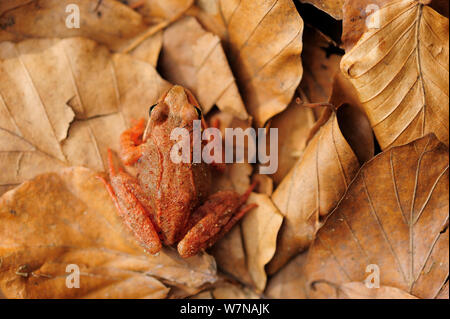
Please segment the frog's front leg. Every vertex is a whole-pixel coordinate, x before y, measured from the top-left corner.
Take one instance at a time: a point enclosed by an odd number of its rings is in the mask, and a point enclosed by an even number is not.
[[[185,236],[178,244],[178,252],[184,259],[195,255],[200,251],[209,248],[223,236],[249,211],[258,206],[254,204],[245,205],[250,194],[256,185],[254,183],[242,196],[233,191],[222,191],[212,195],[207,201],[192,214],[188,227],[188,231]]]
[[[149,212],[151,206],[140,186],[136,179],[123,171],[116,172],[113,163],[111,150],[108,150],[109,173],[111,182],[110,184],[104,177],[98,177],[102,180],[115,204],[118,212],[120,216],[139,241],[151,254],[155,254],[161,250],[162,245],[156,228],[152,222]]]

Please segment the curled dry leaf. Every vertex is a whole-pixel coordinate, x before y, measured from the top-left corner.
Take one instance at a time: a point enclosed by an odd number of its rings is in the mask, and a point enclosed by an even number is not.
[[[448,145],[449,128],[447,119],[449,115],[449,60],[448,19],[418,1],[408,0],[402,0],[389,3],[374,14],[380,21],[381,29],[371,29],[365,33],[353,49],[343,57],[341,65],[342,70],[354,85],[367,114],[382,149],[386,149],[394,145],[401,145],[432,132],[444,143]]]
[[[0,147],[1,169],[0,182],[3,191],[31,178],[40,173],[54,171],[60,167],[76,165],[85,166],[99,171],[105,168],[107,147],[118,150],[119,134],[131,125],[131,120],[147,116],[148,106],[153,104],[169,86],[149,64],[135,60],[126,55],[118,54],[111,55],[106,48],[90,40],[79,38],[61,40],[28,40],[15,44],[7,42],[0,43],[0,123]]]
[[[332,298],[336,296],[336,287],[353,282],[363,282],[368,277],[367,266],[372,265],[379,267],[380,285],[397,288],[407,293],[420,298],[435,298],[440,292],[447,281],[449,270],[449,233],[448,228],[449,206],[449,167],[448,148],[431,134],[404,146],[395,147],[379,155],[364,165],[350,186],[342,200],[318,233],[315,241],[309,251],[308,259],[300,275],[306,279],[305,290],[311,298]],[[310,287],[314,283],[315,290]]]
[[[191,13],[196,15],[205,27],[219,35],[223,41],[233,71],[242,94],[248,112],[255,118],[257,126],[262,127],[268,119],[284,110],[291,100],[302,76],[302,66],[300,57],[302,46],[303,21],[297,11],[294,4],[291,0],[275,0],[260,2],[249,0],[213,0],[207,6],[204,1],[200,1],[201,9]]]
[[[164,31],[164,40],[160,65],[163,76],[172,83],[182,85],[194,92],[202,107],[205,114],[215,105],[221,110],[233,115],[239,119],[246,120],[248,116],[226,57],[220,42],[220,38],[211,33],[205,31],[194,17],[185,17],[174,24]]]
[[[324,11],[333,17],[338,20],[342,20],[342,11],[345,0],[298,0],[303,3],[307,3],[311,4]]]
[[[195,288],[216,281],[215,263],[213,258],[205,254],[196,256],[189,259],[182,259],[173,249],[165,249],[157,256],[148,255],[123,225],[107,192],[94,173],[85,168],[66,168],[60,174],[52,173],[41,175],[32,180],[5,194],[0,199],[0,257],[2,261],[0,268],[0,288],[8,298],[164,298],[169,290],[160,280],[172,285]],[[80,268],[80,289],[70,289],[66,287],[66,267],[72,263]]]
[[[58,37],[63,38],[81,36],[90,38],[118,52],[127,46],[130,39],[145,31],[149,27],[145,24],[141,15],[118,1],[112,0],[93,1],[89,0],[50,0],[30,1],[12,0],[0,4],[0,41],[19,41],[29,38],[43,38]],[[69,14],[73,13],[73,8],[66,13],[66,8],[70,5],[78,5],[80,16],[80,28],[67,28],[66,19],[72,21]]]
[[[329,120],[316,134],[306,148],[302,156],[297,162],[272,195],[273,201],[285,217],[284,222],[279,234],[276,253],[268,267],[268,273],[274,273],[278,270],[291,258],[308,247],[313,240],[316,232],[321,226],[323,220],[335,207],[360,167],[360,163],[373,156],[374,152],[371,133],[365,117],[359,109],[346,104],[337,111],[337,115],[333,113]],[[368,127],[370,132],[364,132]]]

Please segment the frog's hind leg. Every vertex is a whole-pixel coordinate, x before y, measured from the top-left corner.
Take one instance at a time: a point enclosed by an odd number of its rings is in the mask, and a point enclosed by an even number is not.
[[[139,145],[142,144],[142,137],[145,130],[145,119],[140,119],[133,127],[123,132],[120,137],[120,155],[122,162],[126,165],[131,165],[138,161],[141,156],[141,151]]]
[[[155,254],[161,250],[162,245],[156,229],[151,220],[147,210],[138,198],[144,198],[143,193],[138,183],[134,178],[123,171],[116,172],[113,162],[111,150],[108,150],[109,171],[111,182],[110,184],[104,177],[98,177],[105,185],[116,206],[119,215],[125,223],[137,238],[151,254]]]
[[[249,211],[258,206],[254,204],[245,205],[246,202],[251,192],[257,184],[253,184],[244,195],[240,195],[233,191],[222,191],[213,195],[206,201],[204,205],[200,207],[193,213],[187,234],[179,243],[177,248],[179,253],[184,259],[195,255],[200,251],[210,247],[222,237]]]

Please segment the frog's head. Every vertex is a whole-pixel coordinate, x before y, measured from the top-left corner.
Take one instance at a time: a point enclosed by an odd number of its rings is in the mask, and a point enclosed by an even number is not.
[[[193,123],[194,120],[200,120],[204,122],[201,109],[196,99],[190,91],[179,85],[175,85],[168,90],[155,105],[151,106],[149,110],[149,120],[142,139],[145,141],[152,135],[156,136],[169,133],[176,128],[185,128],[192,133]]]

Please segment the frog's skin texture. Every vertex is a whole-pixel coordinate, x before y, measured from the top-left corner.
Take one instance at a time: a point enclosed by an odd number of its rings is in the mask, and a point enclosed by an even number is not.
[[[120,143],[120,158],[125,165],[134,166],[137,172],[136,178],[121,170],[116,171],[113,162],[112,153],[109,149],[109,168],[110,182],[102,178],[117,208],[119,214],[138,240],[149,253],[155,254],[161,250],[162,244],[172,246],[176,244],[179,254],[184,258],[188,258],[209,247],[231,229],[234,224],[256,205],[244,206],[255,184],[242,196],[233,191],[223,191],[210,195],[211,181],[211,164],[174,163],[170,157],[172,146],[177,142],[170,139],[172,130],[179,127],[186,128],[190,133],[192,142],[193,121],[201,119],[204,124],[198,103],[192,94],[181,86],[173,86],[151,110],[149,120],[146,125],[143,118],[134,127],[122,133]]]

